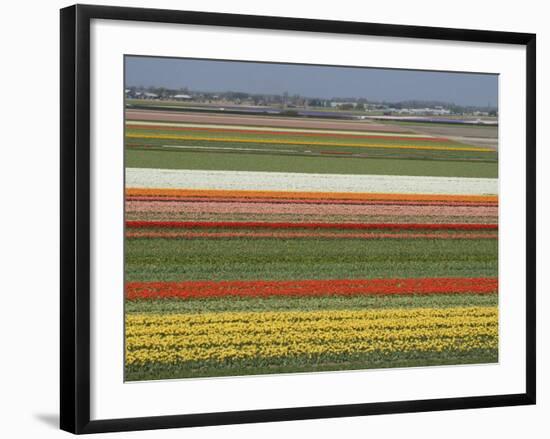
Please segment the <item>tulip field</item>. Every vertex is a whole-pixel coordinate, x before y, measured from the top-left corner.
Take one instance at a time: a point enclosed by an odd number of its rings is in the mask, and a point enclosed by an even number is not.
[[[301,127],[296,120],[281,118],[271,124],[257,115],[252,122],[236,116],[186,120],[185,112],[162,118],[127,114],[125,140],[125,376],[127,381],[363,369],[489,363],[498,362],[498,152],[494,149],[403,129],[358,122],[336,127],[329,121],[305,121]]]

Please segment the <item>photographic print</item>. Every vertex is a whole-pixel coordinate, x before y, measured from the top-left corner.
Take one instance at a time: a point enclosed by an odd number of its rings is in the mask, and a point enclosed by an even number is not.
[[[496,363],[498,357],[498,75],[493,74],[197,59],[126,56],[124,93],[125,141],[125,380],[130,381]]]

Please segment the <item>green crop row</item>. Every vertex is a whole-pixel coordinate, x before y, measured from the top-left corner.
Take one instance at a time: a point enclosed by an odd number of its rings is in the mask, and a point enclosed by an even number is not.
[[[498,294],[461,294],[399,295],[373,295],[339,296],[335,295],[318,297],[279,297],[275,296],[264,298],[223,297],[219,298],[195,299],[165,299],[126,301],[125,306],[125,313],[192,313],[260,311],[288,311],[292,310],[309,311],[355,309],[418,308],[441,308],[467,306],[498,306]]]
[[[487,178],[498,178],[498,166],[497,162],[439,160],[368,157],[325,156],[247,152],[193,151],[170,149],[135,149],[128,146],[125,153],[125,167],[137,168],[188,169],[241,171],[290,172],[311,173],[348,174],[399,175]]]
[[[336,240],[322,239],[243,239],[238,240],[228,239],[175,240],[171,239],[135,239],[126,241],[126,281],[153,281],[247,279],[332,279],[359,278],[414,277],[489,277],[497,275],[498,257],[497,240],[437,240],[421,239],[377,240],[368,241],[357,239]]]
[[[378,352],[349,355],[328,355],[313,357],[306,357],[258,358],[243,360],[234,360],[223,362],[193,362],[169,364],[155,363],[140,365],[127,365],[125,369],[125,381],[207,377],[218,376],[232,376],[283,373],[312,372],[339,370],[357,370],[381,368],[430,366],[435,365],[477,364],[494,363],[498,361],[498,351],[494,349],[477,349],[468,351],[420,352],[413,351],[388,353]]]

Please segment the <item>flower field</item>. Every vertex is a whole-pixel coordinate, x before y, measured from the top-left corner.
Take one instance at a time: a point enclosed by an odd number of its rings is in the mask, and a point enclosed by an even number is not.
[[[278,122],[269,127],[249,116],[227,123],[176,122],[167,112],[159,112],[159,118],[127,120],[126,134],[125,263],[125,318],[126,380],[140,380],[482,363],[498,362],[498,156],[495,150],[396,128],[369,130],[368,124],[337,128],[332,121],[308,121],[310,128]]]

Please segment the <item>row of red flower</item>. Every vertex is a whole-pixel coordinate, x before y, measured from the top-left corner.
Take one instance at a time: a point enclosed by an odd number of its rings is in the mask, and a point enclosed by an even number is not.
[[[221,222],[199,221],[126,221],[126,228],[206,228],[210,229],[217,228],[253,228],[276,229],[341,229],[364,230],[380,230],[384,229],[405,230],[498,230],[498,224],[486,224],[466,223],[446,224],[442,223],[432,224],[406,223],[339,223],[299,222],[295,223],[287,222],[237,222],[227,221]]]
[[[174,282],[130,282],[126,284],[126,298],[130,300],[172,298],[179,298],[183,299],[225,297],[231,296],[242,297],[299,296],[317,296],[336,295],[345,296],[356,295],[423,294],[485,294],[496,293],[498,288],[498,278],[409,278],[405,279],[356,279],[330,280],[246,281],[196,281]]]
[[[268,231],[252,232],[248,231],[234,232],[217,232],[175,231],[159,231],[140,230],[132,232],[127,232],[125,236],[130,239],[137,238],[142,238],[153,239],[157,238],[166,239],[170,238],[179,239],[189,239],[206,238],[210,239],[241,238],[270,238],[285,239],[302,238],[345,239],[468,239],[472,240],[485,239],[498,239],[498,234],[494,232],[488,232],[474,233],[470,232],[460,233],[461,232],[453,233],[440,232],[432,233],[372,233],[338,232],[304,231],[292,232]]]

